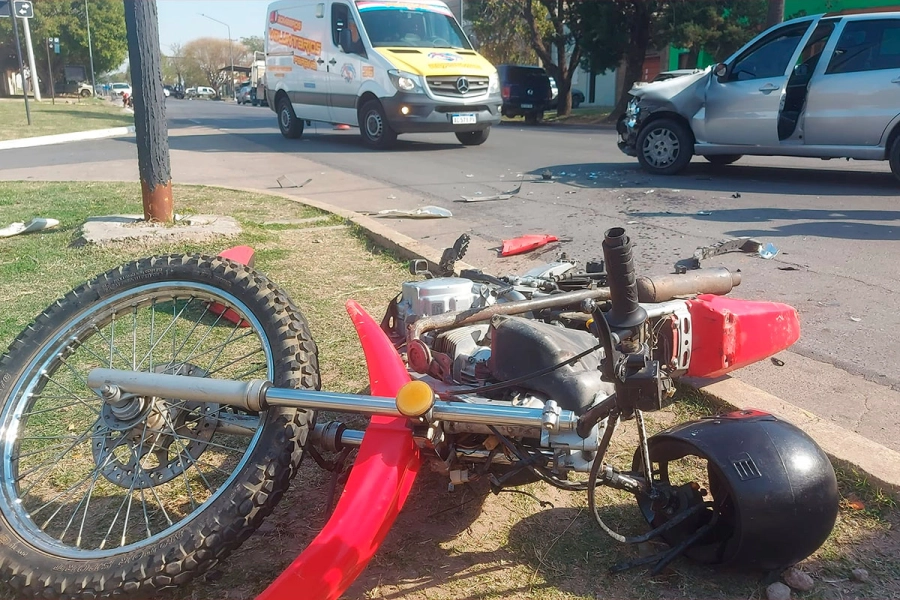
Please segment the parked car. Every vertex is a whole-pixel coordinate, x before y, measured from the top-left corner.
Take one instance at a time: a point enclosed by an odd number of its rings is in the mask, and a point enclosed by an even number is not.
[[[684,169],[696,153],[716,165],[732,164],[743,155],[759,155],[888,160],[895,177],[900,177],[900,12],[831,16],[818,15],[791,20],[764,31],[720,65],[701,72],[632,89],[628,109],[617,124],[620,150],[637,158],[644,169],[657,174],[676,174]]]
[[[251,85],[248,81],[239,87],[237,93],[237,103],[242,105],[246,104],[250,104],[252,100],[251,95]]]
[[[179,86],[165,85],[164,90],[166,97],[174,97],[177,99],[184,99],[184,90]]]
[[[112,93],[116,96],[120,97],[125,94],[131,96],[133,95],[132,88],[129,83],[112,83],[111,88]]]
[[[508,117],[524,116],[527,124],[536,124],[542,120],[544,112],[554,107],[557,94],[556,82],[541,67],[535,66],[512,65],[506,64],[497,67],[500,83],[502,102],[501,115]]]
[[[585,102],[585,97],[584,92],[579,89],[572,89],[571,93],[572,97],[572,108],[578,108],[581,104]]]

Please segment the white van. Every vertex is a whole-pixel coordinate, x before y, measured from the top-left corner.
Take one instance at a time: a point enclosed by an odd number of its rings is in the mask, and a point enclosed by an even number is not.
[[[398,134],[424,132],[453,132],[464,145],[480,145],[488,138],[491,126],[500,123],[502,102],[496,68],[475,52],[447,5],[439,0],[327,0],[319,3],[308,0],[284,0],[270,4],[266,32],[266,100],[278,116],[280,130],[286,138],[300,138],[307,120],[359,126],[364,143],[373,148],[389,148]]]

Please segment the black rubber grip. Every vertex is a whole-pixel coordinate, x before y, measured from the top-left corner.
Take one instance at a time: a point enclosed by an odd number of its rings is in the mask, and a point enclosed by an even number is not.
[[[631,242],[624,229],[619,227],[609,229],[606,233],[602,246],[605,260],[612,307],[606,316],[607,321],[612,329],[629,329],[637,327],[647,320],[647,312],[639,305],[634,262]]]

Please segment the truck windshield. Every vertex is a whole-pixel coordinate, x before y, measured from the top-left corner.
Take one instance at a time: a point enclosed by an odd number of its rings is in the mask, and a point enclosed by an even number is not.
[[[357,4],[368,37],[374,47],[462,48],[471,49],[470,45],[450,11],[443,5],[424,2],[397,3],[381,1],[359,0]]]

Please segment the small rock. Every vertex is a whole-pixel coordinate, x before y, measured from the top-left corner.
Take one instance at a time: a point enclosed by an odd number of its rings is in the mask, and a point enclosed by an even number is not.
[[[265,521],[257,528],[257,533],[262,534],[269,534],[275,532],[277,528],[275,524],[270,521]]]
[[[870,576],[867,570],[863,568],[857,568],[852,570],[851,574],[851,578],[855,581],[862,583],[869,582]]]
[[[810,575],[794,567],[792,567],[783,573],[783,578],[786,584],[793,589],[804,592],[811,590],[814,587],[815,583]]]
[[[789,600],[791,597],[791,588],[780,582],[776,582],[766,587],[766,595],[768,600]]]

